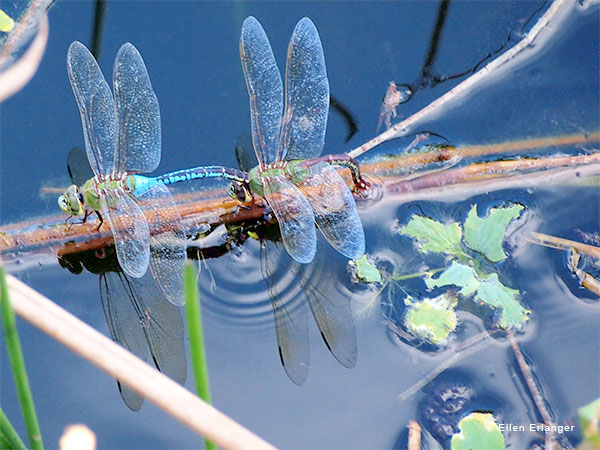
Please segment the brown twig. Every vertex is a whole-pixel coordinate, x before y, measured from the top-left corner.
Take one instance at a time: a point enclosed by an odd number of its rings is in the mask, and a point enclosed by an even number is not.
[[[545,234],[536,232],[532,232],[527,240],[532,243],[556,249],[563,250],[575,249],[579,252],[588,255],[597,259],[600,259],[600,248],[595,246]]]
[[[354,159],[372,148],[388,140],[406,135],[412,126],[436,114],[449,103],[467,95],[479,84],[484,80],[489,79],[490,75],[495,72],[522,51],[527,48],[533,48],[532,44],[541,32],[552,22],[556,26],[557,21],[565,17],[564,13],[573,3],[566,0],[555,0],[549,8],[538,20],[534,26],[521,41],[477,72],[465,80],[448,92],[416,113],[377,136],[349,153]],[[532,56],[542,45],[537,45],[535,50],[531,52]]]

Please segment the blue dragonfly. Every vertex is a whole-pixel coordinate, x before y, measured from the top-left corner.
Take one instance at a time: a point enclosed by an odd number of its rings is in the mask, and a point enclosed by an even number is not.
[[[259,165],[249,172],[249,187],[252,192],[265,197],[279,223],[282,240],[287,251],[297,262],[305,264],[312,261],[316,252],[316,239],[315,222],[326,239],[338,252],[351,259],[359,258],[365,252],[365,236],[352,194],[341,177],[332,165],[338,164],[352,167],[353,163],[347,155],[318,158],[323,150],[329,105],[329,88],[322,45],[317,31],[311,19],[303,18],[298,22],[291,37],[287,54],[285,96],[285,106],[282,80],[268,39],[260,23],[253,17],[247,17],[242,26],[240,45],[241,60],[250,99],[251,126],[253,146]],[[366,184],[354,168],[353,177],[359,188],[367,188]]]
[[[224,177],[241,184],[249,183],[247,175],[241,171],[215,166],[187,169],[156,177],[147,177],[137,174],[156,170],[161,158],[161,129],[159,105],[141,55],[132,44],[126,43],[119,50],[115,60],[113,75],[114,98],[95,59],[84,45],[74,41],[68,49],[67,64],[69,77],[81,115],[87,157],[94,174],[89,180],[70,186],[58,200],[59,208],[74,216],[82,216],[84,221],[95,210],[100,220],[100,227],[106,218],[114,237],[118,261],[125,274],[133,278],[142,278],[149,266],[157,285],[169,301],[177,305],[183,304],[182,282],[181,276],[186,256],[185,235],[180,222],[181,218],[167,185],[197,178]]]

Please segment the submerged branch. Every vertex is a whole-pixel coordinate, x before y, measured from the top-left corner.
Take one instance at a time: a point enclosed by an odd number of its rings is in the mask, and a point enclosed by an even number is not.
[[[485,80],[489,79],[491,74],[495,74],[500,67],[515,57],[526,48],[531,48],[534,41],[540,33],[552,23],[556,25],[557,20],[565,17],[564,11],[576,3],[565,0],[555,0],[550,7],[521,41],[477,72],[459,84],[451,90],[421,110],[362,145],[348,153],[355,158],[386,141],[406,135],[412,126],[438,113],[449,103],[463,97],[473,90]],[[536,52],[531,52],[532,57]]]

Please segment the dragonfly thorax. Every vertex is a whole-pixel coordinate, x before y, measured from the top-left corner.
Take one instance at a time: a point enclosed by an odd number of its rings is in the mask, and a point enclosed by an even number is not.
[[[80,188],[76,185],[72,185],[59,197],[58,202],[60,209],[69,214],[75,216],[84,216],[86,210],[98,211],[100,207],[99,197],[101,192],[105,190],[110,191],[121,189],[132,192],[135,188],[135,183],[134,176],[127,176],[116,179],[111,176],[102,180],[97,177],[90,178]]]

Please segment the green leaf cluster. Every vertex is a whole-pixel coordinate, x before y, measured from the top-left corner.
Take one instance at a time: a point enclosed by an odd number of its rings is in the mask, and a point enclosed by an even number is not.
[[[370,262],[368,260],[366,255],[363,255],[362,257],[354,261],[350,261],[350,264],[355,267],[355,274],[357,281],[367,283],[382,283],[382,276],[380,272],[376,266]]]
[[[499,325],[503,328],[516,327],[528,320],[530,312],[518,302],[519,291],[506,286],[501,282],[497,273],[482,270],[482,257],[493,264],[508,258],[501,247],[506,229],[511,220],[518,218],[524,207],[518,203],[507,207],[491,209],[486,217],[480,218],[477,212],[477,205],[473,206],[468,214],[463,227],[456,223],[444,224],[427,217],[414,215],[408,223],[400,229],[401,233],[418,241],[420,245],[420,251],[453,255],[452,263],[436,278],[429,277],[424,280],[429,289],[447,286],[456,286],[460,288],[459,293],[465,297],[473,296],[475,300],[482,302],[501,311]],[[462,244],[464,228],[464,245]]]
[[[446,343],[450,333],[454,331],[458,322],[458,318],[455,311],[457,303],[457,298],[449,293],[445,293],[435,298],[427,298],[414,303],[408,298],[404,301],[408,304],[408,308],[404,317],[404,324],[406,328],[411,334],[435,345],[443,345]]]

